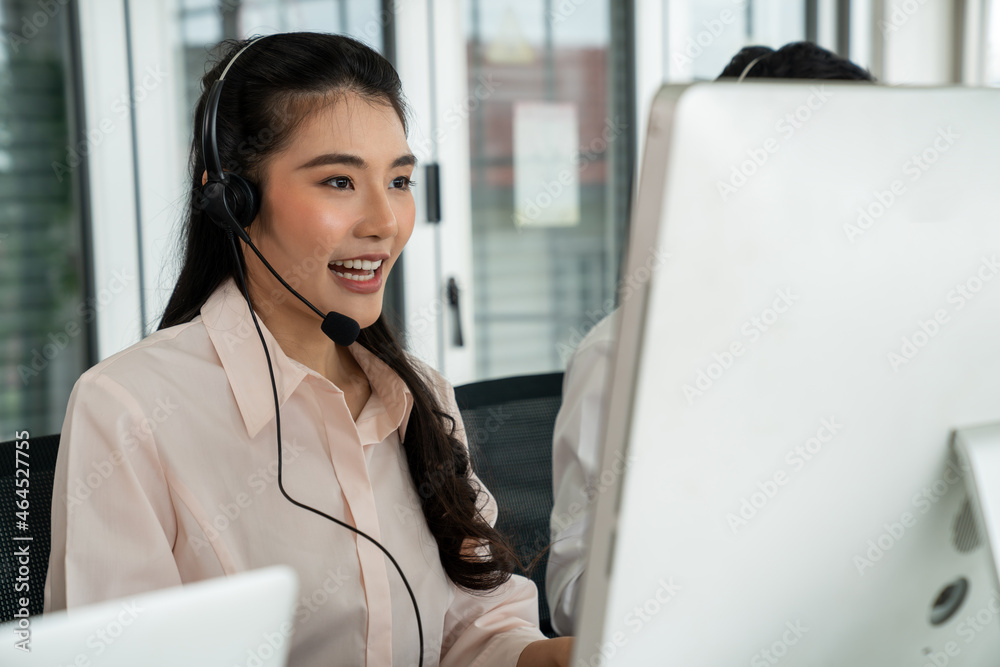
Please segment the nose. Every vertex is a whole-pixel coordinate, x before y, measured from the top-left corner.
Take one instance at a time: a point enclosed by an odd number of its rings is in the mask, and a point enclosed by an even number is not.
[[[390,203],[388,191],[373,188],[365,203],[365,212],[363,218],[355,227],[355,234],[360,237],[390,238],[396,235],[398,227],[396,217]]]

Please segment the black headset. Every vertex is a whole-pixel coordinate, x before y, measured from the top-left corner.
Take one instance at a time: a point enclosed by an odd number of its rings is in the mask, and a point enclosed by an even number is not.
[[[259,212],[261,197],[257,186],[234,172],[223,170],[218,152],[216,125],[219,103],[226,74],[241,54],[264,37],[259,37],[252,40],[233,56],[209,92],[204,111],[201,138],[202,150],[206,164],[207,180],[196,193],[196,201],[214,223],[225,231],[230,240],[240,284],[266,356],[273,391],[278,452],[278,487],[283,496],[293,504],[328,519],[366,539],[380,549],[396,568],[408,592],[415,612],[419,641],[419,666],[423,666],[424,646],[422,622],[414,592],[397,561],[385,547],[369,535],[353,526],[292,498],[285,490],[282,479],[280,408],[271,358],[251,302],[233,234],[245,241],[265,266],[287,289],[323,319],[322,331],[338,345],[347,346],[353,344],[360,332],[359,324],[347,316],[332,312],[325,315],[286,283],[271,266],[252,242],[246,230]]]
[[[218,108],[226,75],[241,54],[265,37],[258,37],[251,41],[234,55],[208,93],[204,111],[201,138],[202,150],[206,165],[207,181],[196,193],[196,203],[214,223],[229,234],[234,233],[249,246],[269,271],[285,288],[323,319],[321,327],[324,333],[338,345],[349,346],[355,341],[360,333],[360,326],[355,320],[334,311],[324,314],[289,285],[271,266],[255,246],[246,231],[259,212],[261,198],[259,188],[238,174],[228,171],[224,171],[219,157],[217,139],[217,122]]]
[[[219,157],[217,141],[217,122],[218,108],[226,75],[240,55],[263,37],[258,37],[247,44],[230,60],[217,81],[212,84],[204,109],[201,139],[202,148],[207,174],[207,182],[201,186],[199,193],[200,204],[211,220],[222,229],[235,232],[241,239],[250,244],[250,240],[245,230],[255,218],[260,209],[260,194],[257,186],[236,173],[224,171]]]

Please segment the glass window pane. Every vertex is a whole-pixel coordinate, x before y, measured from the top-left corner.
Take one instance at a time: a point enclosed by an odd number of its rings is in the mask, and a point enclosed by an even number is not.
[[[0,0],[0,17],[5,43],[0,52],[0,352],[4,359],[0,395],[0,441],[13,439],[15,431],[28,430],[34,437],[60,431],[72,385],[88,364],[90,325],[99,305],[86,299],[78,201],[75,195],[81,154],[73,135],[70,110],[74,108],[67,11],[43,13],[36,2],[27,0]]]
[[[224,38],[242,38],[279,32],[310,31],[346,34],[368,44],[382,53],[383,48],[384,21],[382,17],[380,0],[245,0],[238,2],[227,0],[186,0],[180,5],[178,18],[185,66],[186,96],[185,102],[188,113],[182,135],[191,139],[191,120],[200,91],[200,80],[206,70],[209,49]]]
[[[989,0],[986,7],[987,24],[985,40],[986,48],[984,84],[994,86],[1000,86],[1000,0]]]
[[[788,43],[805,39],[805,5],[803,1],[775,0],[664,0],[664,72],[666,81],[678,83],[696,80],[714,80],[737,52],[747,45],[762,45],[777,48]]]
[[[631,116],[621,110],[621,99],[628,97],[613,64],[612,2],[561,3],[514,0],[504,2],[467,0],[469,99],[482,99],[470,115],[476,367],[478,378],[545,372],[560,369],[583,334],[613,308],[630,178],[628,166],[612,170],[611,163],[623,152],[622,165],[630,165]]]

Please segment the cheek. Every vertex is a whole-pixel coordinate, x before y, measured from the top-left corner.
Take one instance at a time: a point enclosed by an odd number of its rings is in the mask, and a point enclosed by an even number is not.
[[[276,244],[289,254],[293,254],[300,246],[304,238],[308,236],[310,228],[315,217],[315,212],[310,204],[305,198],[294,196],[291,188],[273,188],[265,194],[262,212],[267,216],[271,242]]]
[[[395,214],[398,228],[397,237],[397,249],[401,251],[411,236],[415,225],[415,203],[411,197],[408,201],[395,208]]]
[[[316,198],[290,198],[286,206],[282,207],[276,219],[286,241],[289,254],[306,256],[311,255],[327,256],[342,242],[346,232],[350,227],[350,223],[345,221],[345,213]]]

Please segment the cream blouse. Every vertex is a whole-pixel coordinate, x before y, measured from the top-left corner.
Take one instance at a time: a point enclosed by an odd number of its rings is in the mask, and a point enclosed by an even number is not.
[[[370,666],[416,665],[418,649],[415,615],[401,578],[377,547],[347,529],[290,503],[278,491],[274,402],[265,356],[245,300],[231,279],[218,288],[191,322],[161,330],[85,372],[73,389],[61,435],[52,506],[52,546],[45,592],[45,611],[57,610],[277,564],[295,567],[301,582],[289,662],[291,667],[361,664]],[[514,666],[524,646],[538,639],[537,594],[531,581],[516,575],[492,594],[472,594],[451,583],[441,565],[437,545],[425,522],[405,458],[405,430],[413,402],[407,386],[387,365],[356,343],[349,348],[368,377],[373,392],[355,423],[342,393],[330,380],[287,356],[261,322],[273,364],[281,409],[284,487],[293,498],[359,528],[381,542],[398,561],[416,594],[423,622],[426,666]],[[432,369],[424,373],[465,438],[451,386]],[[481,484],[486,518],[495,522],[496,503]]]

